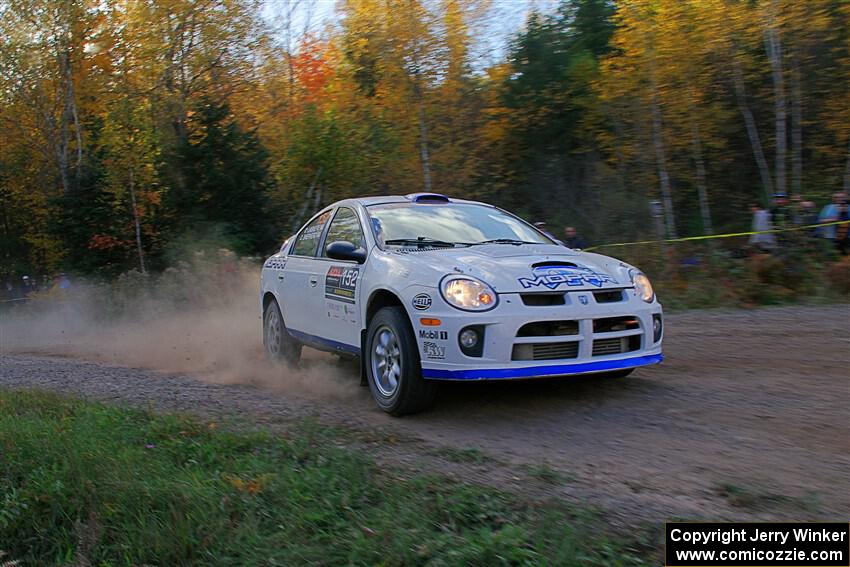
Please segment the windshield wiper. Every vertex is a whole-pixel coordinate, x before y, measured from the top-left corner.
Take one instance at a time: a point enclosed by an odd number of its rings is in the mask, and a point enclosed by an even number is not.
[[[467,246],[470,244],[457,242],[451,242],[434,239],[427,237],[419,237],[415,238],[402,238],[386,240],[384,243],[388,245],[412,245],[422,247],[446,247]]]
[[[513,245],[532,244],[539,244],[535,242],[506,238],[498,238],[474,243],[475,245],[492,244],[509,244]]]

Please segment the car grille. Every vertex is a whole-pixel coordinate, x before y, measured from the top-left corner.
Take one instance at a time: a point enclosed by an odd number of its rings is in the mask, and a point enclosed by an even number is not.
[[[566,304],[566,293],[562,292],[554,293],[537,292],[535,293],[521,293],[520,297],[524,305],[534,307],[558,306]],[[596,303],[601,304],[612,303],[624,301],[625,295],[622,290],[607,290],[605,291],[597,291],[592,293]]]
[[[523,324],[516,333],[516,341],[512,348],[512,361],[533,361],[577,359],[582,349],[581,345],[591,341],[590,356],[597,357],[616,355],[640,350],[644,333],[640,320],[631,314],[626,316],[605,317],[583,322],[572,320],[537,321]],[[573,340],[558,339],[557,337],[572,338]]]
[[[619,338],[615,338],[613,339],[607,339],[595,340],[593,343],[593,356],[601,356],[613,354],[618,354],[623,352],[623,339]]]
[[[576,341],[568,342],[515,344],[513,347],[512,360],[531,360],[535,361],[546,360],[573,359],[578,357],[578,347],[579,343]]]
[[[624,294],[622,290],[614,290],[612,291],[599,291],[593,293],[596,302],[602,304],[607,303],[611,303],[623,301],[624,297]]]
[[[522,326],[517,333],[517,337],[554,336],[574,335],[578,334],[578,321],[567,320],[565,321],[543,321],[528,323]]]
[[[593,329],[594,333],[605,333],[640,329],[640,322],[636,317],[632,316],[626,317],[615,317],[596,319],[593,322]]]
[[[593,341],[592,356],[602,356],[625,353],[639,350],[640,346],[640,335],[627,337],[604,339],[597,339]]]
[[[548,306],[565,305],[565,293],[561,292],[562,293],[533,293],[519,294],[524,305],[529,306]]]

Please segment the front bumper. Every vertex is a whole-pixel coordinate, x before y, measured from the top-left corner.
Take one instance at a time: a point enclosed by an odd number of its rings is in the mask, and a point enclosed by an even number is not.
[[[423,377],[428,379],[447,380],[489,380],[522,379],[582,374],[620,370],[661,363],[663,359],[661,351],[662,336],[655,337],[654,317],[661,321],[662,308],[656,301],[648,305],[635,295],[633,289],[622,289],[623,300],[607,303],[598,302],[593,290],[566,292],[563,305],[529,306],[520,293],[501,294],[496,309],[482,313],[470,313],[457,310],[437,300],[431,310],[411,312],[419,345]],[[459,333],[471,325],[483,330],[483,349],[480,356],[467,356],[458,342]],[[623,325],[607,328],[607,322],[623,320]]]

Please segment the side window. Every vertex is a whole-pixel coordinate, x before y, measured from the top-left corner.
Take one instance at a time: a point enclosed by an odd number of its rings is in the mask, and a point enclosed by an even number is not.
[[[321,214],[308,225],[298,237],[291,251],[291,255],[310,256],[315,256],[318,249],[319,242],[325,225],[330,218],[331,210]]]
[[[360,223],[356,214],[351,208],[341,207],[338,211],[333,220],[328,231],[322,256],[327,257],[327,245],[337,241],[347,241],[359,247],[365,247],[365,243]]]

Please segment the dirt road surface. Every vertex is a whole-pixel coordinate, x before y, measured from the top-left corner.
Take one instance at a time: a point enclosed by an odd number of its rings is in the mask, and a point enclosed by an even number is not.
[[[255,386],[247,374],[243,384],[210,384],[203,375],[177,375],[36,354],[7,353],[0,355],[0,387],[40,387],[104,400],[212,415],[249,415],[254,422],[284,426],[293,419],[309,415],[352,432],[352,440],[387,465],[404,469],[431,470],[527,492],[535,497],[564,499],[600,508],[625,525],[676,519],[802,520],[850,518],[850,307],[842,305],[725,312],[691,312],[667,318],[664,365],[640,370],[625,380],[586,378],[513,383],[450,384],[442,389],[435,408],[424,414],[395,420],[377,410],[353,369],[344,366],[339,396]]]

